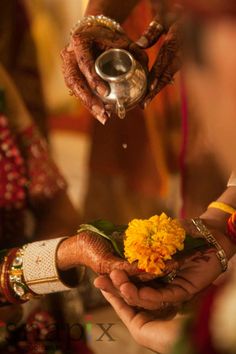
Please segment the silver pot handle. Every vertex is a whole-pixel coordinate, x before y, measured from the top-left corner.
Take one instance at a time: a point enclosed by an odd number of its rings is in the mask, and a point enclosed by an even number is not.
[[[126,115],[126,110],[122,102],[118,100],[117,99],[116,106],[116,112],[118,116],[120,119],[124,119]]]

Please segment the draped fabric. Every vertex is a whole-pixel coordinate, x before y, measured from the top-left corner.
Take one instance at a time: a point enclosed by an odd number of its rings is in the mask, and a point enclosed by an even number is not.
[[[170,173],[176,173],[178,166],[178,158],[180,142],[180,103],[178,91],[178,83],[163,90],[144,112],[141,108],[136,108],[128,113],[123,122],[114,116],[104,127],[94,121],[91,134],[92,144],[90,163],[90,174],[89,189],[85,209],[85,218],[91,219],[103,216],[119,222],[126,222],[133,217],[145,217],[167,208],[163,199],[168,195],[169,189]],[[135,8],[123,26],[132,40],[137,40],[153,17],[152,3],[148,0],[142,0]],[[148,51],[151,65],[156,57],[157,48],[161,45],[159,44]]]
[[[11,1],[5,0],[1,0],[0,5],[0,61],[11,75],[24,100],[26,105],[37,125],[43,134],[46,135],[47,127],[46,117],[47,117],[42,91],[39,72],[37,64],[37,54],[30,30],[30,23],[22,0],[17,0]]]

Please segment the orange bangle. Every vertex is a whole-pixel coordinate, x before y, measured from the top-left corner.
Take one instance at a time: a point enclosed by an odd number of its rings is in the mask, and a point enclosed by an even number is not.
[[[230,216],[227,223],[227,234],[231,241],[235,244],[236,244],[236,212]]]

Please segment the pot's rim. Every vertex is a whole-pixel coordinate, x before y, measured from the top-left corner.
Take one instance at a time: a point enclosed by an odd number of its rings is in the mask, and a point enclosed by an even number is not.
[[[104,52],[96,59],[95,64],[95,70],[98,75],[103,79],[106,81],[111,82],[120,82],[120,81],[129,79],[134,73],[136,68],[136,62],[132,55],[126,50],[117,48],[113,49],[110,49]],[[107,56],[108,56],[112,53],[120,53],[124,54],[129,57],[130,63],[131,61],[131,66],[128,72],[125,73],[118,76],[112,76],[108,75],[102,71],[101,66],[101,64]]]

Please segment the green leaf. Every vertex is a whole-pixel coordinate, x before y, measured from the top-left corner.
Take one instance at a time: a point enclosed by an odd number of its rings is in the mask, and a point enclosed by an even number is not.
[[[80,228],[77,232],[79,233],[85,231],[90,231],[96,233],[105,238],[109,240],[110,242],[111,240],[109,236],[110,235],[106,235],[103,231],[101,231],[97,228],[90,224],[82,224],[81,223]]]
[[[205,238],[195,238],[187,234],[184,243],[184,250],[187,251],[189,251],[198,248],[208,245],[208,243]]]
[[[80,225],[80,229],[77,232],[79,233],[85,231],[90,231],[95,233],[105,238],[111,242],[114,249],[117,254],[122,258],[124,257],[123,254],[123,253],[119,248],[115,240],[112,236],[112,234],[113,232],[117,232],[114,225],[112,223],[101,220],[101,221],[91,224],[84,224]],[[97,227],[93,226],[96,225]],[[113,230],[115,231],[111,231],[112,230]],[[111,233],[111,234],[107,234],[110,233]],[[102,228],[103,226],[103,230]]]
[[[93,225],[93,226],[107,234],[111,235],[114,232],[123,232],[127,229],[127,225],[116,225],[110,222],[110,221],[100,219],[89,223],[91,224],[89,225]]]

